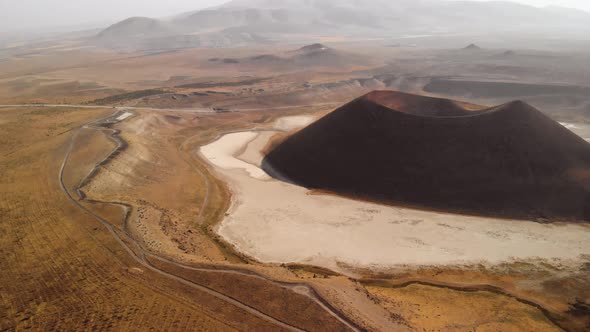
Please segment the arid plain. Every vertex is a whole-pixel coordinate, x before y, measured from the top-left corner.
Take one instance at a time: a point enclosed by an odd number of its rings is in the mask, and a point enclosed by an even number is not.
[[[586,331],[590,325],[590,229],[584,224],[502,219],[417,210],[406,206],[387,206],[306,189],[272,179],[258,167],[269,147],[315,119],[372,90],[387,89],[462,100],[483,105],[494,105],[521,98],[588,139],[590,70],[582,65],[590,51],[521,50],[491,49],[426,49],[411,45],[370,42],[327,42],[316,45],[276,45],[260,48],[175,50],[169,52],[117,53],[65,44],[54,47],[13,46],[0,60],[0,213],[0,270],[0,330],[154,330],[474,331]]]

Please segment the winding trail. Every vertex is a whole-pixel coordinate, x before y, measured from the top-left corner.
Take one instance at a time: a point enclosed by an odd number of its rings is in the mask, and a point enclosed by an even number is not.
[[[205,184],[205,193],[204,198],[195,221],[196,224],[199,225],[202,223],[206,207],[209,205],[211,188],[211,183],[209,179],[202,170],[195,166],[192,161],[188,160],[183,156],[182,158],[187,162],[190,166],[203,180]],[[183,142],[179,148],[181,152],[185,151],[187,144],[193,139],[199,135],[195,135],[188,138]],[[190,158],[194,158],[192,153],[188,153]]]
[[[121,203],[103,202],[90,200],[86,200],[85,195],[81,189],[81,185],[87,184],[96,174],[98,168],[103,166],[122,151],[126,146],[126,142],[121,139],[118,130],[109,127],[119,122],[118,117],[122,115],[120,110],[112,115],[86,124],[77,129],[72,136],[58,175],[58,179],[61,189],[70,201],[81,210],[101,223],[137,263],[154,272],[213,296],[278,326],[291,331],[303,331],[302,329],[270,316],[251,306],[234,298],[219,292],[205,285],[188,280],[155,267],[146,257],[151,257],[183,269],[212,273],[230,273],[258,279],[292,290],[307,296],[338,320],[353,331],[363,331],[357,325],[337,310],[317,293],[314,288],[306,284],[281,282],[267,278],[249,270],[225,267],[199,267],[183,265],[147,251],[124,229],[120,229],[107,220],[96,214],[81,204],[81,202],[108,204],[124,207],[127,211],[126,218],[128,217],[131,206]],[[92,129],[110,132],[109,139],[117,143],[116,149],[102,161],[98,163],[80,183],[75,190],[80,200],[75,199],[66,187],[63,179],[66,167],[78,136],[81,129]],[[125,242],[129,242],[135,251]]]
[[[111,133],[105,136],[116,144],[116,148],[101,161],[95,164],[95,165],[86,176],[82,179],[75,189],[79,201],[85,201],[92,204],[105,204],[118,206],[122,208],[125,212],[123,224],[123,230],[127,233],[127,221],[132,209],[131,205],[119,202],[105,202],[88,199],[82,188],[89,184],[98,173],[100,167],[104,166],[127,148],[127,143],[119,137],[120,131],[116,129],[109,128],[110,125],[117,123],[120,116],[127,114],[135,115],[132,113],[119,111],[112,115],[107,117],[82,126],[82,129],[91,129],[99,131],[108,131]]]

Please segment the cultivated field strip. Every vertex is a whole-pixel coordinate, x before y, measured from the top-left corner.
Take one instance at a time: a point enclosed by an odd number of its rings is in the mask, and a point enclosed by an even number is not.
[[[159,280],[146,274],[133,274],[129,272],[134,263],[126,254],[119,249],[111,236],[101,231],[100,225],[83,214],[61,195],[53,170],[58,168],[54,158],[64,153],[58,148],[68,136],[36,137],[33,130],[15,138],[25,142],[24,147],[0,161],[3,174],[0,184],[1,197],[0,202],[0,252],[3,258],[0,263],[0,330],[104,330],[113,329],[142,331],[156,326],[165,330],[173,329],[188,330],[201,326],[203,330],[233,330],[232,326],[247,327],[228,320],[229,325],[216,319],[217,313],[204,311],[202,306],[174,290],[173,284],[166,279]],[[75,112],[67,116],[74,118],[67,120],[81,122],[85,118],[94,116],[89,112]],[[38,125],[34,120],[28,119],[27,125]],[[264,326],[264,321],[258,322]]]

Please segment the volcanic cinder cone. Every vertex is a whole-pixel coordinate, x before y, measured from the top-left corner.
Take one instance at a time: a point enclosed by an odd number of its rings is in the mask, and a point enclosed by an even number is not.
[[[350,196],[395,204],[402,204],[446,211],[517,218],[545,218],[555,220],[586,221],[590,219],[590,144],[528,104],[518,101],[491,108],[485,108],[450,100],[426,97],[389,91],[375,91],[345,105],[288,138],[269,153],[262,166],[273,176],[308,188],[328,190]]]

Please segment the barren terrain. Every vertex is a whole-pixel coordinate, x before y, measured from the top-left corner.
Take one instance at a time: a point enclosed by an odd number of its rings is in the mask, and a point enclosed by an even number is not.
[[[305,44],[279,44],[228,49],[180,49],[171,51],[118,53],[112,50],[83,47],[74,43],[17,46],[0,51],[0,253],[0,330],[193,330],[420,331],[424,330],[585,331],[590,325],[590,229],[582,224],[530,222],[468,216],[379,205],[309,190],[269,178],[259,167],[266,152],[286,136],[349,101],[374,89],[393,89],[430,95],[462,98],[471,104],[492,105],[523,98],[586,139],[590,138],[585,87],[589,86],[585,48],[569,51],[514,49],[515,56],[501,55],[507,50],[485,48],[475,52],[420,47],[428,38],[405,38],[393,48],[389,39],[359,42],[326,38],[322,42],[337,54],[354,55],[355,62],[332,66],[329,61],[304,67],[267,65],[276,56],[288,58]],[[462,82],[495,82],[494,95],[481,95],[480,85]],[[209,61],[234,57],[243,63]],[[446,79],[460,82],[440,87]]]
[[[381,270],[402,265],[437,265],[491,263],[495,264],[518,260],[533,259],[552,261],[577,261],[590,252],[590,228],[584,225],[546,225],[538,223],[465,216],[422,211],[360,202],[330,195],[314,194],[303,188],[269,179],[260,169],[261,150],[268,142],[270,132],[243,132],[225,135],[216,142],[201,148],[201,152],[231,184],[234,202],[229,213],[219,227],[219,232],[241,251],[264,262],[281,263],[297,262],[340,270],[339,264]],[[286,119],[279,119],[278,124],[282,126]]]

